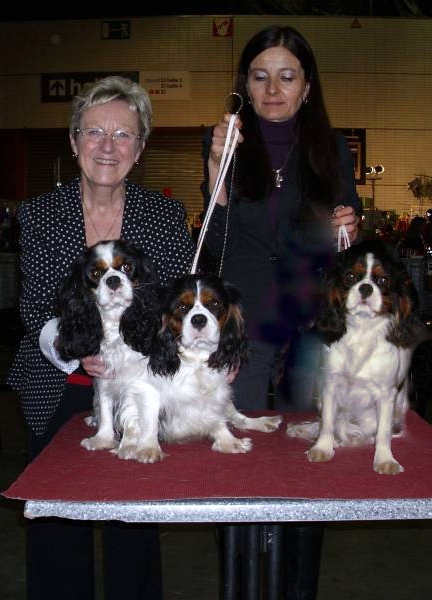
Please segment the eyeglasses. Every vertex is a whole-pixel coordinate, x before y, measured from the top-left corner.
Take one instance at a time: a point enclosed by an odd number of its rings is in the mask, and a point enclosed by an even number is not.
[[[100,143],[104,140],[105,136],[110,136],[115,144],[122,146],[130,145],[135,139],[139,141],[142,137],[122,130],[117,130],[113,132],[107,132],[100,128],[75,128],[75,134],[80,134],[85,140],[94,142],[95,143]]]

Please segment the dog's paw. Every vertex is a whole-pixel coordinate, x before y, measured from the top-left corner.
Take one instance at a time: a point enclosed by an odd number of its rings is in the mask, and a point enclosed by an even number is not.
[[[212,450],[224,453],[246,453],[252,449],[252,440],[249,438],[234,438],[230,440],[215,440],[212,446]]]
[[[116,449],[112,451],[117,455],[117,457],[123,460],[133,460],[144,463],[154,463],[162,460],[166,456],[162,451],[160,447],[139,447],[135,442],[129,442],[127,443],[123,443]]]
[[[155,463],[163,460],[167,456],[160,447],[149,447],[145,448],[142,448],[137,451],[135,458],[138,462],[147,463]]]
[[[262,421],[262,425],[263,427],[260,431],[267,432],[272,432],[277,430],[282,421],[282,416],[280,415],[276,415],[278,416],[265,417],[261,417]]]
[[[273,432],[277,430],[279,426],[282,421],[282,416],[280,415],[273,416],[251,417],[246,417],[241,415],[239,419],[232,420],[232,424],[236,427],[242,430],[251,430],[263,432]]]
[[[93,415],[91,415],[84,418],[84,420],[85,424],[90,427],[97,427],[97,418]]]
[[[137,447],[136,443],[122,443],[118,447],[112,450],[113,453],[117,455],[118,458],[125,460],[134,460],[137,452]]]
[[[320,423],[318,421],[314,422],[288,423],[286,430],[286,434],[291,437],[306,439],[311,440],[316,440],[319,433]]]
[[[92,451],[106,449],[111,450],[117,448],[118,442],[114,438],[110,438],[100,437],[97,435],[87,438],[81,439],[80,445],[87,449]]]
[[[334,451],[330,451],[326,450],[313,446],[310,450],[306,452],[309,462],[323,462],[328,461],[332,459],[334,455]]]
[[[394,460],[388,460],[383,462],[378,463],[374,463],[374,471],[379,474],[394,475],[404,472],[404,467]]]

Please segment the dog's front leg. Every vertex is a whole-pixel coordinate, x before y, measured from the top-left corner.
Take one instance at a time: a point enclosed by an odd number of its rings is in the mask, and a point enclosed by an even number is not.
[[[394,407],[397,391],[389,395],[388,390],[380,390],[377,405],[377,429],[375,447],[375,452],[373,466],[374,470],[380,474],[397,474],[405,470],[395,459],[392,453],[391,447],[392,427]]]
[[[122,400],[121,420],[123,433],[121,442],[117,452],[118,458],[135,460],[145,463],[153,463],[162,460],[165,456],[159,444],[158,435],[158,428],[160,404],[160,392],[150,384],[141,384],[130,389]]]
[[[310,462],[322,462],[331,460],[334,455],[334,427],[336,414],[338,403],[338,397],[344,385],[343,378],[333,373],[324,384],[322,393],[321,412],[321,422],[319,434],[315,443],[307,452],[307,457]]]
[[[94,405],[97,409],[98,418],[97,427],[97,431],[95,435],[81,440],[81,445],[89,450],[109,449],[113,449],[117,447],[119,442],[115,439],[113,417],[113,399],[111,394],[104,389],[107,385],[106,381],[100,380],[96,384],[95,391]]]

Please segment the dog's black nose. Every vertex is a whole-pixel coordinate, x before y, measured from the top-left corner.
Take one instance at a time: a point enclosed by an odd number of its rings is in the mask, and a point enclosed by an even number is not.
[[[191,318],[191,322],[194,328],[198,329],[199,330],[203,328],[206,324],[207,322],[207,318],[205,315],[201,314],[196,314]]]
[[[373,292],[373,289],[371,285],[366,283],[360,285],[359,289],[360,295],[361,293],[362,298],[366,298],[370,296]]]
[[[119,276],[115,275],[108,277],[106,281],[106,284],[110,289],[115,290],[120,286],[121,282],[121,280]]]

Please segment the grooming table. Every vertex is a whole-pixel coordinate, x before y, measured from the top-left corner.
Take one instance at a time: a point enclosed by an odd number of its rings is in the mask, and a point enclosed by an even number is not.
[[[180,444],[162,445],[167,456],[161,463],[149,464],[121,460],[108,451],[91,452],[80,446],[79,441],[93,432],[84,422],[84,414],[73,417],[58,433],[49,445],[3,494],[7,498],[25,501],[24,513],[27,518],[56,517],[79,520],[119,520],[129,522],[186,523],[224,523],[223,582],[224,600],[237,600],[235,559],[239,543],[235,527],[228,524],[255,524],[247,529],[246,557],[249,575],[245,586],[248,600],[259,599],[259,585],[255,578],[259,554],[267,552],[268,600],[278,600],[282,522],[303,523],[338,521],[416,520],[432,518],[432,427],[414,412],[408,411],[406,432],[392,441],[394,457],[405,467],[405,472],[394,476],[378,475],[372,469],[374,446],[336,449],[333,460],[323,463],[309,463],[304,453],[312,445],[305,440],[288,437],[285,432],[287,422],[294,422],[315,418],[315,413],[283,413],[284,421],[276,433],[242,432],[253,440],[253,450],[245,454],[227,455],[211,451],[209,440]],[[248,415],[275,414],[268,411]]]

